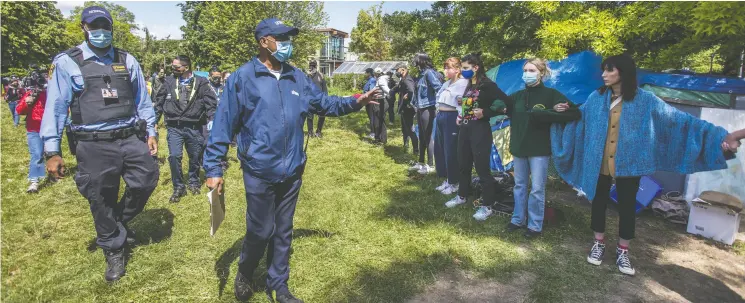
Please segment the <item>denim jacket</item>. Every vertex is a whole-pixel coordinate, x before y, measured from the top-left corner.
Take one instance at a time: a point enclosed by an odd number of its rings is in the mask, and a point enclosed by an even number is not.
[[[438,73],[432,69],[425,69],[422,73],[417,85],[417,91],[414,102],[413,101],[414,106],[420,109],[435,106],[437,101],[436,94],[440,89],[442,85],[442,81]]]

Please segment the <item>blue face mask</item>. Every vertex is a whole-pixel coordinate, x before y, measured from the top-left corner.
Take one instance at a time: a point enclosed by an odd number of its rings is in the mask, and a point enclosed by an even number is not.
[[[281,62],[285,62],[291,57],[292,53],[292,49],[293,49],[291,41],[275,41],[277,49],[272,55],[279,61]]]
[[[462,77],[466,79],[470,79],[474,76],[475,72],[472,70],[462,70],[461,73]]]
[[[96,30],[92,30],[88,31],[88,35],[89,41],[92,45],[98,48],[105,48],[111,45],[112,39],[112,31],[101,29]]]
[[[538,73],[536,73],[524,72],[522,78],[526,85],[531,86],[537,83],[538,81]]]

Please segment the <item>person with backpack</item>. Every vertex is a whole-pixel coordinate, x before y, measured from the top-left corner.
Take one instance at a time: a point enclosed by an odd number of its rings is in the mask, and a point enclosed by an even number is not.
[[[413,57],[413,62],[420,72],[420,76],[414,96],[413,103],[417,111],[417,121],[419,129],[419,157],[418,162],[408,169],[411,171],[416,171],[421,174],[427,174],[432,173],[436,170],[433,164],[434,150],[434,144],[432,144],[432,134],[435,116],[437,99],[436,94],[441,88],[443,81],[440,74],[435,70],[431,59],[426,53],[418,53]],[[427,159],[425,163],[425,152],[427,155]]]
[[[411,140],[413,150],[413,154],[418,155],[419,151],[418,139],[413,130],[415,113],[415,110],[412,104],[412,100],[416,87],[416,83],[409,73],[409,69],[405,63],[400,63],[395,66],[396,74],[400,79],[395,90],[399,97],[398,107],[397,111],[401,116],[401,121],[403,140],[403,148],[405,152],[408,152],[409,140]]]
[[[44,145],[39,133],[46,103],[46,89],[44,89],[44,83],[36,83],[36,87],[32,90],[26,91],[20,99],[17,106],[14,110],[15,113],[26,116],[27,142],[30,155],[29,172],[28,174],[29,186],[26,193],[38,193],[40,184],[46,175],[43,153],[44,149]]]

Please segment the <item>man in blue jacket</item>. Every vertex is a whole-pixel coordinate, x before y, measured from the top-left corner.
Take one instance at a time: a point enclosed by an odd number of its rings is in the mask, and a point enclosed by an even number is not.
[[[268,245],[268,258],[267,294],[272,301],[274,291],[278,302],[302,302],[290,293],[287,284],[289,277],[289,258],[293,226],[293,218],[306,161],[306,156],[303,147],[303,125],[309,113],[326,116],[342,116],[357,111],[380,95],[376,90],[371,90],[357,99],[351,97],[343,98],[324,94],[305,73],[287,63],[292,53],[291,37],[297,35],[299,30],[285,25],[277,19],[272,18],[261,21],[256,27],[255,38],[259,47],[259,55],[242,66],[228,78],[219,104],[206,150],[204,164],[209,188],[223,192],[223,171],[221,162],[225,157],[234,134],[239,133],[238,156],[242,164],[247,203],[246,223],[247,227],[234,286],[236,299],[243,301],[248,300],[253,293],[251,278]]]

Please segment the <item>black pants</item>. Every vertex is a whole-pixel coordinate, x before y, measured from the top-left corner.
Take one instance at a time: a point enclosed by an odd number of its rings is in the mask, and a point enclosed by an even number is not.
[[[465,123],[461,124],[458,136],[458,154],[460,170],[460,184],[458,195],[462,197],[467,197],[470,193],[471,171],[474,166],[480,180],[481,185],[483,189],[493,188],[496,186],[496,182],[491,174],[490,163],[491,148],[493,141],[491,130],[488,120],[470,120]],[[493,190],[482,190],[482,205],[492,205],[496,200]]]
[[[374,119],[375,121],[373,106],[372,104],[366,104],[365,107],[369,122],[369,127],[370,131],[369,134],[374,134],[374,129],[375,131],[374,124]]]
[[[268,272],[266,285],[270,290],[274,290],[278,293],[287,292],[287,282],[289,278],[289,262],[292,238],[293,220],[299,193],[302,183],[301,177],[295,177],[279,183],[270,183],[255,177],[244,169],[243,173],[247,204],[246,223],[246,232],[239,261],[239,270],[245,277],[251,277],[268,247],[266,260]]]
[[[182,166],[183,150],[185,145],[189,159],[188,180],[189,186],[200,187],[201,183],[199,176],[205,146],[201,126],[187,127],[182,126],[178,127],[170,126],[167,129],[167,140],[169,152],[169,164],[171,171],[171,177],[174,189],[185,187],[184,183]]]
[[[387,143],[387,126],[385,122],[386,104],[385,100],[376,100],[380,103],[377,105],[372,105],[372,126],[375,142]]]
[[[618,204],[617,208],[619,215],[619,237],[626,240],[632,240],[635,236],[635,226],[636,212],[635,208],[636,202],[636,197],[640,183],[640,177],[629,177],[625,178],[615,178]],[[600,233],[605,233],[606,217],[606,211],[607,205],[610,200],[610,189],[612,184],[613,178],[605,175],[600,175],[597,184],[596,191],[596,195],[592,202],[591,230]]]
[[[79,191],[89,202],[97,235],[96,244],[106,250],[117,250],[124,245],[127,233],[124,226],[143,210],[147,201],[157,185],[159,174],[159,168],[155,159],[151,156],[147,145],[135,136],[131,136],[127,138],[110,141],[82,141],[78,143],[76,153],[78,164],[78,170],[75,176],[75,181]],[[120,185],[120,179],[124,179],[127,188],[119,201],[118,197]]]
[[[415,111],[412,109],[404,109],[401,113],[402,130],[404,146],[408,146],[409,142],[409,139],[411,139],[412,145],[414,150],[417,155],[418,153],[418,139],[416,135],[413,130]]]
[[[434,145],[432,139],[432,133],[436,110],[434,106],[429,107],[417,110],[417,115],[419,130],[419,162],[424,164],[425,158],[425,151],[427,155],[427,164],[431,166],[433,165],[434,149]]]
[[[323,126],[325,121],[325,116],[318,116],[318,124],[315,132],[312,130],[314,130],[313,125],[314,115],[310,113],[307,119],[307,128],[309,133],[322,133]]]
[[[391,124],[395,123],[395,95],[392,94],[387,100],[388,106],[387,110],[389,118]]]

